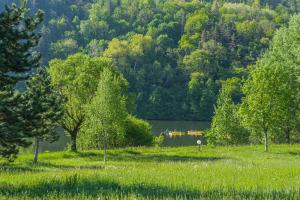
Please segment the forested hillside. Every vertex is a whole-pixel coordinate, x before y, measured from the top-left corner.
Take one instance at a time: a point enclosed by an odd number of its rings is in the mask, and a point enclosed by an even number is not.
[[[214,110],[214,106],[223,80],[233,77],[240,79],[246,78],[248,73],[247,68],[255,63],[257,59],[267,48],[276,30],[287,23],[291,15],[300,10],[300,2],[296,0],[247,1],[243,3],[231,1],[210,1],[158,0],[31,0],[28,5],[34,13],[38,8],[45,12],[44,22],[41,28],[42,36],[39,48],[42,54],[42,64],[47,66],[49,61],[55,58],[64,59],[77,52],[82,52],[94,57],[102,56],[111,58],[115,66],[124,76],[128,80],[130,95],[136,102],[136,107],[132,108],[132,112],[140,117],[148,119],[175,119],[198,120],[211,120]],[[10,0],[1,0],[0,9],[3,10],[5,4],[13,2]],[[234,96],[234,101],[240,101],[241,95],[238,91]]]

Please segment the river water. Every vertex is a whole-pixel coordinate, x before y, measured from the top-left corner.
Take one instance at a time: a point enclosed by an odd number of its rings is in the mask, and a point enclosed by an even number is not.
[[[209,122],[189,121],[169,121],[153,120],[149,120],[150,125],[151,123],[152,129],[152,133],[157,136],[158,135],[163,132],[170,131],[178,131],[182,132],[193,131],[202,131],[207,129],[211,126]],[[204,139],[200,137],[186,136],[181,136],[179,137],[175,137],[171,138],[167,137],[164,142],[163,146],[175,147],[176,146],[185,146],[196,145],[196,141],[199,139]],[[65,135],[63,130],[60,130],[59,133],[60,135],[60,139],[56,142],[50,144],[46,142],[41,144],[40,150],[43,151],[61,151],[66,149],[69,141],[69,137]],[[32,148],[30,148],[25,151],[32,151]]]

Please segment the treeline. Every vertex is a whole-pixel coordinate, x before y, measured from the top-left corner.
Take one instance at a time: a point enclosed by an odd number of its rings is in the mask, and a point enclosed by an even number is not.
[[[121,73],[116,70],[110,58],[92,57],[80,53],[70,56],[65,60],[54,59],[50,62],[49,67],[40,67],[39,63],[41,56],[39,52],[34,50],[38,44],[41,35],[36,31],[43,18],[43,12],[38,11],[31,15],[26,6],[26,1],[18,7],[14,4],[7,6],[4,11],[0,13],[0,111],[0,156],[12,161],[19,152],[20,147],[28,147],[34,139],[35,150],[34,163],[38,162],[39,145],[41,141],[53,142],[58,140],[57,128],[62,126],[71,138],[71,151],[78,151],[77,144],[80,144],[80,149],[104,148],[106,159],[106,147],[153,145],[154,140],[149,123],[135,117],[129,112],[135,104],[128,95],[128,83]],[[18,81],[25,81],[25,90],[21,93],[15,88]]]
[[[248,79],[244,81],[237,78],[230,78],[223,82],[222,87],[217,103],[212,123],[212,127],[208,134],[209,143],[223,145],[232,145],[264,142],[266,151],[268,151],[270,141],[277,143],[288,143],[300,141],[300,62],[300,16],[299,14],[292,17],[287,27],[283,27],[276,32],[269,49],[257,60],[256,64],[249,69],[250,73]]]
[[[161,138],[153,139],[150,124],[134,116],[152,119],[197,119],[208,120],[212,118],[212,127],[207,135],[209,143],[223,145],[257,143],[265,142],[266,151],[270,140],[274,142],[299,142],[299,49],[300,15],[289,17],[293,10],[281,4],[263,7],[258,1],[248,5],[239,3],[163,1],[101,1],[85,3],[78,1],[78,5],[65,1],[56,1],[42,4],[35,0],[30,11],[26,6],[26,0],[18,6],[9,4],[0,15],[0,155],[12,160],[18,153],[19,147],[27,147],[35,139],[35,163],[38,158],[38,145],[43,140],[54,141],[58,139],[55,128],[61,125],[71,138],[71,150],[104,148],[104,152],[109,147],[153,145],[154,141],[161,142]],[[16,84],[21,81],[26,81],[24,92],[17,91]],[[39,5],[49,5],[45,18],[42,11],[38,10]]]
[[[202,2],[198,1],[162,0],[99,0],[74,1],[56,0],[48,1],[37,0],[28,2],[33,11],[41,8],[45,13],[45,19],[41,29],[42,36],[39,48],[43,56],[42,63],[46,66],[49,61],[56,58],[65,59],[70,55],[79,52],[87,54],[92,57],[110,57],[117,69],[129,83],[128,91],[136,102],[136,107],[132,112],[140,117],[150,119],[211,120],[214,110],[213,105],[216,103],[222,80],[232,77],[242,77],[247,76],[247,66],[254,64],[259,55],[268,47],[276,29],[280,27],[288,21],[290,15],[299,11],[299,1],[247,1],[243,2],[227,1],[223,2],[215,1]]]

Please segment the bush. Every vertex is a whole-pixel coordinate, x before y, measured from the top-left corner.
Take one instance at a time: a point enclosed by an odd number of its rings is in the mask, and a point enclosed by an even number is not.
[[[161,147],[162,146],[165,139],[165,137],[163,133],[161,134],[160,135],[155,137],[154,140],[154,145],[157,147]]]
[[[149,123],[143,120],[137,118],[133,116],[129,115],[126,120],[125,127],[125,145],[128,146],[149,146],[153,144],[153,136],[151,132],[152,127],[151,126]]]

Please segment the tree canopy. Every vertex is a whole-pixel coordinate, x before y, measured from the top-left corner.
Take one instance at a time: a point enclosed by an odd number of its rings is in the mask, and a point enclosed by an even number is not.
[[[77,148],[76,145],[77,136],[85,120],[85,114],[86,105],[89,104],[95,93],[99,80],[100,75],[104,68],[111,68],[112,64],[110,60],[106,58],[91,58],[87,55],[81,54],[76,54],[69,57],[65,60],[56,59],[51,61],[49,65],[49,72],[51,76],[52,84],[59,88],[60,92],[66,97],[67,101],[65,105],[64,112],[64,117],[61,123],[61,125],[67,132],[71,137],[72,141],[71,149],[76,152]]]

